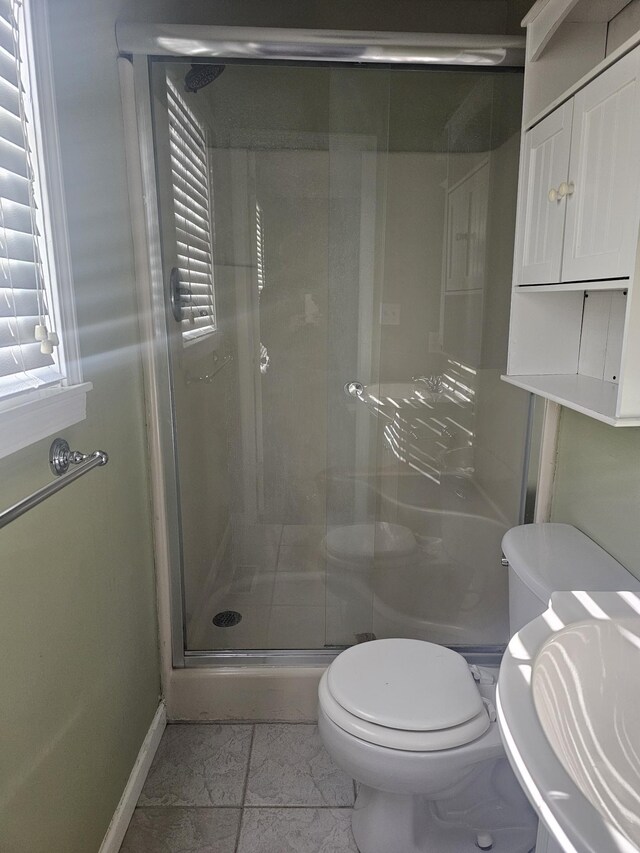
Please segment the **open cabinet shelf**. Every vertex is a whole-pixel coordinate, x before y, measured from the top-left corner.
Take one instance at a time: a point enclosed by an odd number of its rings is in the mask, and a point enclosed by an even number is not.
[[[534,293],[551,293],[556,292],[560,293],[564,292],[624,290],[628,288],[629,283],[629,279],[616,279],[612,280],[585,282],[567,282],[554,284],[532,285],[518,285],[519,292]]]
[[[556,375],[502,375],[503,380],[525,390],[538,395],[613,426],[640,426],[640,417],[620,418],[616,416],[616,407],[618,391],[618,384],[578,374]]]

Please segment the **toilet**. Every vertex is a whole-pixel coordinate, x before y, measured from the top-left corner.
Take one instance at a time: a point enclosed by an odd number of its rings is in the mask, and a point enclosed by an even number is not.
[[[516,853],[528,853],[535,845],[537,820],[506,761],[495,714],[495,672],[485,667],[469,666],[463,656],[448,648],[420,640],[382,639],[355,645],[339,654],[324,674],[319,685],[319,732],[332,759],[359,784],[352,820],[353,834],[360,853],[466,853],[483,849]],[[589,538],[568,524],[523,525],[507,532],[502,544],[509,567],[509,613],[511,634],[545,611],[553,590],[640,590],[640,583]]]

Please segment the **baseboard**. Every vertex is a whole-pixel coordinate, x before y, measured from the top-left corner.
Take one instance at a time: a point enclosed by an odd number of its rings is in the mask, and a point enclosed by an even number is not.
[[[118,853],[121,846],[141,791],[166,726],[167,718],[165,705],[162,701],[158,707],[141,747],[121,798],[117,806],[98,853]]]

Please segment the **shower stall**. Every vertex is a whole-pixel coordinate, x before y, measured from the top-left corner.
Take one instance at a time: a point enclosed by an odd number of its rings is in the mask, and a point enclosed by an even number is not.
[[[173,667],[323,663],[346,646],[373,638],[413,637],[453,646],[470,655],[499,653],[508,639],[506,570],[501,564],[500,537],[524,518],[534,417],[530,395],[499,381],[506,362],[522,87],[522,40],[510,37],[309,34],[218,28],[150,32],[132,28],[119,31],[120,47],[133,58],[149,288],[142,302],[150,320],[149,396],[162,475]]]

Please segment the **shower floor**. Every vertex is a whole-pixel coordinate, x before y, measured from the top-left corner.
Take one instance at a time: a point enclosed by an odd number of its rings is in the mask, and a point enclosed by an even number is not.
[[[375,598],[370,585],[356,578],[346,578],[334,570],[328,574],[321,543],[326,531],[325,525],[263,525],[250,527],[236,524],[222,565],[214,575],[188,628],[188,650],[278,649],[317,649],[348,646],[365,639],[405,636],[451,645],[474,645],[500,643],[507,635],[506,608],[498,595],[489,595],[489,604],[477,605],[474,592],[461,592],[458,612],[453,619],[439,621],[416,618]],[[434,614],[450,612],[456,566],[427,552],[415,578],[398,575],[397,584],[416,584]],[[224,611],[234,611],[241,615],[241,621],[227,627],[217,626],[211,621]],[[407,600],[415,602],[415,597],[410,594]]]
[[[333,608],[327,601],[325,564],[319,549],[326,529],[321,525],[262,525],[257,527],[234,531],[233,541],[229,548],[229,557],[216,577],[213,590],[189,627],[190,647],[196,649],[300,648],[324,648],[328,636],[338,636],[339,602]],[[233,627],[217,627],[211,622],[217,612],[233,609],[242,615],[242,620]],[[342,632],[343,644],[354,643],[353,638],[348,638]]]

